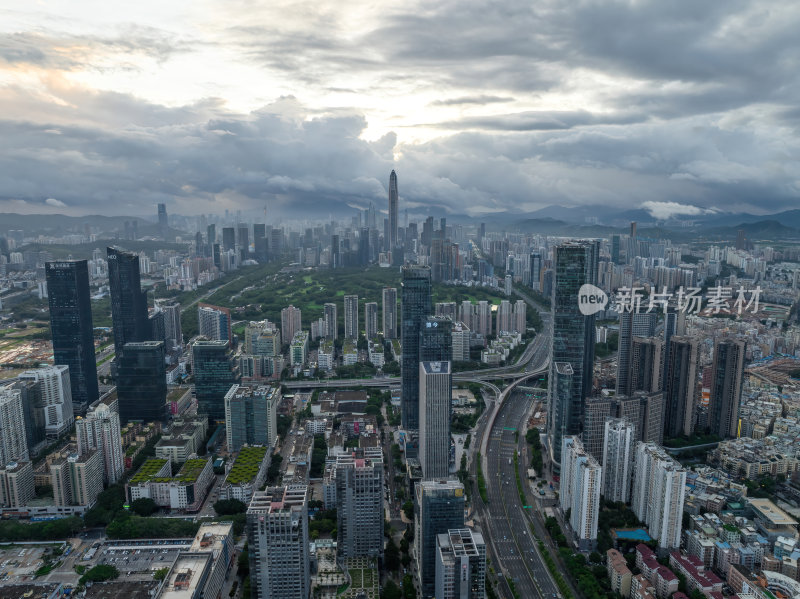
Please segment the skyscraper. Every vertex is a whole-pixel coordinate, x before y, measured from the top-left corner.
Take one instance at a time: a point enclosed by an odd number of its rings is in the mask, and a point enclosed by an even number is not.
[[[20,390],[8,388],[0,388],[0,464],[4,465],[14,461],[29,461],[29,453],[26,439],[23,406]]]
[[[150,336],[150,324],[148,320],[147,293],[141,289],[139,257],[135,254],[113,247],[107,247],[107,253],[115,352],[118,360],[126,343],[147,341]]]
[[[235,359],[227,341],[216,341],[197,340],[192,345],[192,366],[195,379],[195,386],[197,401],[197,413],[206,415],[211,422],[225,422],[225,397],[232,385],[240,383],[238,363]]]
[[[378,331],[378,321],[377,317],[378,311],[378,306],[376,302],[367,302],[365,305],[365,335],[367,339],[373,339],[377,337]]]
[[[104,469],[104,480],[107,486],[115,483],[121,478],[124,471],[124,460],[119,413],[114,412],[106,403],[100,403],[98,406],[88,412],[85,418],[77,418],[76,423],[76,432],[78,455],[83,456],[95,450],[102,454]]]
[[[235,228],[231,227],[224,227],[222,230],[222,244],[223,248],[226,252],[230,250],[234,250],[236,245],[236,232]]]
[[[357,339],[359,335],[359,316],[358,295],[344,295],[344,314],[345,338]]]
[[[128,342],[123,349],[123,353],[119,363],[117,387],[120,420],[123,424],[133,420],[146,422],[155,421],[165,421],[167,416],[166,403],[167,387],[166,380],[164,343],[160,341]]]
[[[164,316],[165,338],[167,342],[166,347],[167,351],[171,351],[182,346],[181,307],[177,301],[173,300],[156,300],[157,307],[163,312]]]
[[[653,392],[660,391],[662,384],[662,372],[663,360],[662,356],[664,344],[662,340],[656,337],[639,337],[633,336],[631,344],[628,386],[631,394],[637,391]]]
[[[398,205],[399,199],[398,190],[397,175],[393,169],[390,174],[389,185],[388,217],[389,223],[389,250],[394,251],[398,244],[397,236],[399,223],[398,218]]]
[[[232,342],[232,334],[231,313],[228,308],[199,303],[198,306],[198,326],[199,334],[207,339],[212,340]]]
[[[632,508],[637,517],[648,526],[649,535],[658,541],[658,548],[669,550],[677,549],[680,545],[686,478],[686,471],[660,447],[654,444],[637,443],[635,454],[635,465],[632,498]]]
[[[281,327],[282,343],[287,344],[291,343],[296,333],[301,331],[302,327],[302,314],[300,309],[291,305],[281,310]]]
[[[563,435],[578,435],[582,432],[585,398],[591,395],[594,357],[595,315],[585,316],[579,310],[579,290],[583,284],[596,284],[598,267],[598,243],[589,241],[563,243],[553,248],[555,277],[551,299],[553,330],[550,355],[548,439],[551,458],[558,470]],[[556,385],[561,380],[556,369],[556,364],[567,363],[571,368],[571,387],[568,394]]]
[[[255,492],[247,511],[247,522],[252,589],[251,593],[252,599],[308,599],[310,592],[310,569],[307,500],[307,488],[304,484],[284,487],[272,487]]]
[[[423,599],[432,598],[435,592],[437,540],[438,535],[447,532],[451,529],[464,529],[464,508],[465,502],[464,487],[459,481],[423,481],[418,483],[415,489],[416,500],[414,505],[415,511],[415,534],[414,538],[416,563],[419,585]]]
[[[650,337],[654,335],[657,322],[657,312],[628,312],[622,311],[619,316],[620,320],[619,330],[616,390],[617,394],[630,395],[633,390],[630,383],[631,379],[631,368],[639,365],[631,361],[633,337]]]
[[[636,428],[627,419],[606,419],[604,430],[604,445],[602,463],[602,495],[608,501],[629,503],[633,467],[632,462],[636,440]]]
[[[401,331],[402,355],[401,373],[402,383],[402,398],[401,411],[403,428],[407,430],[419,430],[419,373],[420,351],[419,344],[420,332],[424,319],[432,313],[432,305],[430,268],[426,266],[407,265],[402,268],[402,327]]]
[[[168,227],[168,216],[166,206],[164,203],[159,203],[157,207],[158,224],[160,229],[163,235],[167,231]]]
[[[419,364],[420,387],[419,392],[420,403],[419,412],[419,460],[422,468],[423,480],[445,479],[449,476],[450,434],[450,423],[452,392],[452,375],[450,361],[424,361]]]
[[[338,338],[338,316],[337,305],[332,302],[328,303],[325,303],[323,307],[324,313],[323,317],[324,323],[324,334],[323,336],[332,341]]]
[[[384,523],[383,504],[383,456],[380,447],[375,448],[357,449],[349,453],[337,455],[336,462],[337,553],[339,558],[370,557],[383,557],[383,527]]]
[[[745,340],[735,339],[722,339],[715,342],[710,399],[710,431],[722,438],[734,438],[739,436],[739,408],[742,390],[746,344]]]
[[[669,361],[664,376],[664,387],[665,417],[664,427],[665,435],[672,437],[683,436],[689,437],[694,429],[695,410],[697,405],[697,389],[700,353],[698,340],[690,337],[673,335],[670,340]]]
[[[595,459],[584,448],[577,436],[563,436],[562,441],[562,457],[560,507],[565,514],[570,509],[569,525],[581,552],[593,549],[596,544],[601,486],[601,468]]]
[[[429,316],[423,319],[420,331],[419,344],[419,361],[452,361],[452,339],[453,321],[446,317]]]
[[[47,262],[45,267],[53,348],[53,359],[55,364],[67,365],[69,369],[73,410],[77,413],[83,414],[87,407],[99,398],[93,331],[87,260],[73,261]]]
[[[74,411],[71,396],[71,381],[69,369],[66,365],[54,365],[26,371],[19,375],[20,380],[38,382],[40,386],[42,410],[44,410],[45,430],[48,437],[55,437],[61,435],[69,429],[74,421]]]
[[[437,536],[437,546],[435,596],[438,599],[481,599],[485,598],[486,547],[481,533],[466,529],[452,529]]]
[[[382,293],[382,320],[383,334],[385,339],[395,339],[397,336],[397,288],[384,287]]]
[[[232,452],[238,451],[245,444],[272,447],[277,440],[277,406],[281,396],[279,387],[260,386],[255,387],[233,384],[224,396],[225,421],[228,450]]]

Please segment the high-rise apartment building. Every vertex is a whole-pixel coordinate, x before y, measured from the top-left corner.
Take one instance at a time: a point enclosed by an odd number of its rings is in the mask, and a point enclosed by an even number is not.
[[[562,436],[567,435],[578,435],[582,432],[585,399],[591,395],[594,357],[595,315],[585,316],[579,311],[579,290],[583,284],[597,284],[599,251],[597,242],[574,241],[558,245],[553,248],[553,263],[555,275],[551,299],[553,330],[550,355],[548,434],[549,449],[554,466],[558,470],[561,460]],[[569,364],[571,368],[571,390],[559,386],[565,384],[566,379],[557,372],[556,364]]]
[[[204,414],[213,422],[225,422],[225,403],[224,398],[232,386],[240,382],[238,363],[235,359],[227,341],[215,341],[197,340],[192,345],[192,367],[194,375],[198,414]]]
[[[420,387],[419,392],[420,403],[419,412],[419,459],[424,480],[446,479],[449,474],[451,399],[452,395],[452,380],[451,363],[447,361],[424,361],[419,364]]]
[[[383,334],[385,339],[393,339],[397,338],[397,288],[384,287],[382,293],[382,326]]]
[[[580,551],[592,550],[596,544],[602,479],[602,469],[593,456],[586,451],[577,436],[563,436],[561,455],[562,458],[560,506],[563,514],[570,510],[569,524]]]
[[[655,333],[655,329],[657,322],[657,312],[650,312],[622,311],[619,316],[620,320],[618,347],[616,393],[630,395],[634,389],[631,385],[631,368],[637,366],[631,359],[633,342],[633,337],[652,337]]]
[[[376,338],[378,333],[378,304],[375,302],[367,302],[365,305],[365,333],[366,339],[370,340]]]
[[[383,455],[380,447],[355,450],[349,453],[338,455],[336,459],[337,554],[341,558],[366,557],[379,558],[383,556],[383,528],[384,522],[383,499]]]
[[[87,455],[91,451],[97,451],[102,455],[105,484],[111,485],[120,480],[124,471],[124,458],[119,414],[114,411],[106,404],[100,403],[83,418],[77,418],[76,423],[76,433],[78,456]]]
[[[331,341],[337,340],[338,334],[338,317],[337,304],[330,302],[332,303],[325,303],[323,307],[324,313],[323,317],[324,323],[324,337]]]
[[[29,452],[25,432],[24,411],[20,390],[8,388],[0,388],[0,465],[4,465],[14,461],[29,461]]]
[[[399,224],[398,215],[399,202],[398,185],[396,172],[393,169],[390,174],[389,183],[388,211],[389,231],[389,247],[390,251],[394,251],[398,244],[398,228]]]
[[[277,439],[277,407],[281,397],[280,387],[274,386],[260,386],[256,387],[233,384],[225,395],[224,400],[226,433],[228,450],[232,452],[239,451],[243,445],[258,445],[272,447]]]
[[[230,309],[203,303],[198,303],[198,315],[199,335],[211,340],[222,341],[232,343],[232,322]]]
[[[251,585],[251,596],[255,599],[308,599],[310,592],[310,570],[307,487],[303,485],[293,485],[285,487],[270,487],[263,491],[255,492],[247,511],[247,516]]]
[[[126,343],[147,341],[150,337],[150,324],[148,318],[148,312],[147,293],[141,289],[140,264],[138,255],[115,247],[107,247],[107,254],[115,353],[118,361]]]
[[[671,437],[682,436],[690,436],[694,430],[695,412],[698,400],[698,383],[700,350],[698,340],[690,337],[673,335],[670,340],[669,359],[664,376],[664,384],[665,419],[664,426],[665,434]]]
[[[604,443],[602,463],[602,496],[609,501],[629,503],[630,491],[633,472],[632,458],[636,441],[636,429],[627,419],[606,419],[604,430]]]
[[[486,547],[481,533],[466,529],[452,529],[437,536],[436,576],[435,581],[435,598],[440,599],[483,599],[485,595],[486,557]]]
[[[133,420],[146,422],[157,421],[165,421],[167,416],[166,396],[167,392],[164,345],[163,341],[149,341],[137,343],[127,343],[124,349],[129,353],[124,353],[119,363],[117,388],[120,422],[125,423]]]
[[[470,361],[470,340],[471,332],[465,323],[458,321],[453,323],[452,334],[452,362]]]
[[[357,339],[359,335],[359,316],[358,295],[344,295],[344,314],[345,338]]]
[[[71,383],[69,367],[65,365],[54,365],[27,371],[19,375],[19,379],[23,381],[35,381],[39,383],[41,395],[40,405],[44,411],[45,430],[48,437],[57,437],[69,429],[74,421],[74,412],[71,395]]]
[[[464,508],[465,502],[464,487],[459,481],[422,481],[415,487],[415,534],[414,539],[415,549],[414,553],[421,596],[425,599],[434,597],[435,591],[437,544],[438,535],[453,529],[464,529]]]
[[[72,404],[75,413],[83,414],[87,407],[99,398],[89,284],[88,265],[87,260],[71,261],[47,262],[45,268],[53,349],[53,360],[55,364],[62,364],[69,366]]]
[[[722,438],[734,438],[739,436],[739,408],[742,391],[746,345],[745,340],[735,339],[722,339],[715,342],[710,397],[710,431]]]
[[[636,391],[655,392],[660,391],[662,384],[663,350],[664,344],[662,340],[656,337],[645,337],[633,336],[631,342],[630,362],[628,384],[630,395]]]
[[[0,463],[0,507],[21,508],[29,505],[30,501],[35,498],[35,482],[32,463],[27,461],[12,461]]]
[[[406,265],[402,269],[402,317],[401,337],[402,349],[402,358],[401,369],[402,387],[401,412],[403,428],[407,430],[419,430],[419,368],[420,356],[419,339],[423,321],[432,313],[432,297],[430,268],[426,266]]]
[[[76,453],[58,457],[50,463],[50,468],[54,499],[54,505],[59,506],[90,506],[94,504],[98,495],[103,491],[103,459],[101,453],[96,450],[91,450],[80,456]]]
[[[166,350],[170,352],[182,346],[183,342],[181,323],[181,306],[176,300],[156,300],[156,307],[164,314],[164,322],[166,346]]]
[[[658,548],[672,551],[680,546],[683,509],[685,494],[686,472],[679,463],[672,459],[663,448],[651,443],[637,443],[635,454],[634,479],[632,490],[632,508],[637,517],[648,526],[649,535],[658,542]]]
[[[283,344],[287,344],[291,343],[296,333],[302,329],[302,313],[300,309],[291,305],[281,310],[281,331]]]

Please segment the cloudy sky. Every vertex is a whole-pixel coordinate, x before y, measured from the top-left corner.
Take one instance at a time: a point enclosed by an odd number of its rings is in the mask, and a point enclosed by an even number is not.
[[[397,168],[402,206],[413,214],[431,210],[475,216],[500,211],[524,214],[552,204],[647,208],[658,217],[709,210],[771,212],[800,205],[800,42],[800,5],[792,1],[743,0],[405,1],[166,0],[117,3],[95,0],[33,0],[0,6],[0,212],[49,212],[151,215],[160,201],[172,212],[191,213],[269,208],[274,214],[316,216],[347,213],[372,201],[385,209],[389,170]]]

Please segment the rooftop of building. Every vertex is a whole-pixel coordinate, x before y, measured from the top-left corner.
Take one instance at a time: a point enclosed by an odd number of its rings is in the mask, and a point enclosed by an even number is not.
[[[258,491],[253,495],[248,509],[248,513],[272,513],[278,511],[290,509],[299,509],[306,503],[307,491],[307,486],[303,485],[289,485],[291,486],[269,487],[262,491]]]
[[[129,484],[136,484],[148,481],[155,477],[170,460],[159,458],[150,458],[144,462],[135,475],[130,479]]]
[[[766,499],[749,498],[748,501],[750,505],[757,513],[761,517],[769,521],[775,526],[797,526],[797,522],[770,500]]]
[[[152,592],[157,588],[159,583],[155,581],[133,581],[122,579],[118,579],[112,582],[96,583],[85,590],[85,599],[118,599],[123,596],[126,599],[152,599]]]
[[[190,551],[194,552],[207,551],[216,544],[224,542],[227,538],[232,538],[233,532],[233,522],[206,522],[202,523],[191,545]]]
[[[161,593],[161,599],[189,599],[197,593],[197,587],[201,582],[206,569],[211,567],[213,556],[209,553],[181,553],[175,563]]]
[[[226,482],[233,485],[251,482],[255,480],[265,456],[269,451],[267,447],[259,446],[250,446],[248,447],[243,447],[235,459],[232,467],[226,478]]]
[[[26,597],[33,599],[37,599],[48,596],[55,591],[58,585],[54,583],[46,584],[6,584],[0,585],[0,599],[20,599]]]

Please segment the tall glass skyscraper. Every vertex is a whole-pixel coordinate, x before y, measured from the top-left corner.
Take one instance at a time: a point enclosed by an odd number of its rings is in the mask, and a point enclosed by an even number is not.
[[[215,341],[199,340],[192,345],[193,361],[193,370],[198,408],[198,414],[206,414],[211,422],[225,422],[225,404],[224,399],[231,386],[240,382],[238,363],[234,358],[227,341]]]
[[[397,233],[398,235],[398,205],[399,199],[398,190],[397,175],[393,169],[390,174],[389,185],[389,208],[388,212],[389,230],[389,248],[392,252],[398,244]]]
[[[47,284],[54,359],[55,365],[65,365],[69,366],[73,410],[75,414],[84,414],[88,406],[99,398],[89,286],[88,265],[86,260],[72,261],[47,262],[45,267]]]
[[[582,432],[585,400],[592,390],[595,330],[595,316],[584,316],[579,309],[579,288],[585,284],[597,284],[599,249],[597,241],[572,241],[553,247],[553,264],[555,276],[551,298],[553,325],[553,333],[550,355],[548,425],[548,439],[551,458],[556,466],[560,466],[562,438],[566,435],[578,435]],[[556,382],[565,380],[556,373],[556,364],[567,363],[571,368],[571,388],[567,394],[563,388],[557,389]]]
[[[123,424],[134,419],[146,422],[167,420],[166,399],[167,389],[165,367],[164,341],[128,342],[120,355],[117,373],[117,389],[120,419]]]
[[[151,326],[148,320],[147,298],[146,291],[142,291],[141,286],[139,259],[138,255],[113,247],[107,247],[107,253],[115,352],[118,359],[125,344],[131,342],[141,342],[149,339]]]
[[[407,265],[402,268],[401,311],[401,333],[402,353],[401,374],[402,386],[401,415],[403,428],[408,431],[419,429],[419,392],[420,332],[424,321],[432,312],[431,270],[429,266]]]

